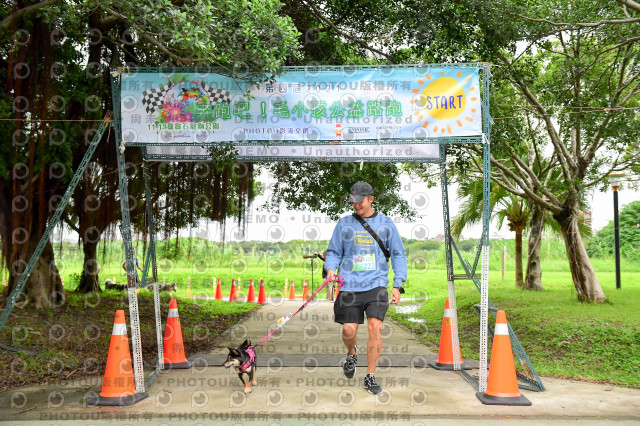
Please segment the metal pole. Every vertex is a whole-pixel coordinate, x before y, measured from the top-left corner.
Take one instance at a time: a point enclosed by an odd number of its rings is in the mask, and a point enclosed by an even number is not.
[[[315,290],[314,285],[314,257],[311,258],[312,277],[312,295]]]
[[[501,269],[502,275],[502,281],[504,284],[504,280],[506,265],[506,244],[503,249],[502,258],[502,271]]]
[[[615,261],[616,283],[616,289],[621,289],[620,262],[620,249],[619,226],[618,203],[618,185],[613,185],[614,215],[614,243]]]
[[[18,282],[7,299],[6,304],[0,315],[0,330],[2,329],[26,284],[29,277],[45,246],[49,241],[49,237],[58,223],[77,185],[83,177],[86,169],[105,131],[108,127],[112,118],[112,112],[107,112],[101,123],[69,185],[62,199],[51,218],[48,222],[45,231],[30,258],[25,269],[20,276]]]
[[[441,177],[442,197],[444,226],[445,244],[445,254],[448,288],[448,296],[450,308],[450,326],[453,361],[453,368],[457,371],[461,371],[459,348],[458,323],[457,320],[457,305],[455,289],[455,281],[453,269],[452,242],[452,238],[450,230],[450,221],[448,197],[447,162],[447,145],[441,143],[439,146],[440,170]]]
[[[121,235],[123,240],[125,255],[125,264],[127,275],[127,287],[129,306],[129,317],[131,329],[132,356],[136,393],[145,393],[145,381],[144,377],[141,338],[137,292],[137,274],[133,257],[133,249],[131,237],[131,227],[129,205],[128,184],[125,163],[125,148],[124,143],[121,139],[122,134],[120,108],[120,74],[116,72],[112,76],[112,95],[115,119],[114,124],[116,142],[115,146],[117,157],[119,193],[122,219],[121,228]]]
[[[155,231],[154,226],[152,201],[150,193],[150,174],[148,162],[146,158],[146,147],[143,150],[143,172],[145,187],[145,197],[148,219],[147,224],[150,238],[149,253],[144,268],[144,283],[148,273],[149,259],[151,257],[152,267],[152,275],[154,299],[154,305],[158,358],[157,366],[160,370],[164,370],[163,341],[161,319],[161,310],[159,294],[159,286],[157,274],[157,268],[155,242]]]
[[[487,355],[488,321],[488,313],[489,263],[489,235],[490,213],[490,143],[486,133],[483,137],[483,210],[482,218],[483,226],[482,264],[481,283],[480,341],[479,368],[478,385],[479,383],[479,392],[484,392],[486,389],[488,376]]]

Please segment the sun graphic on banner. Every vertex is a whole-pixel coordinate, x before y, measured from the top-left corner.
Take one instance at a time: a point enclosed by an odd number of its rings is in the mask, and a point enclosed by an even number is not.
[[[474,102],[478,100],[478,96],[473,96],[473,92],[478,88],[474,86],[470,87],[467,94],[460,83],[454,78],[444,76],[445,72],[441,71],[441,76],[433,80],[430,74],[425,74],[426,80],[419,79],[418,84],[427,87],[411,89],[413,93],[419,94],[419,98],[410,101],[417,106],[414,114],[417,118],[418,123],[422,123],[423,128],[428,129],[430,124],[428,115],[440,122],[432,126],[433,134],[439,132],[443,134],[447,133],[453,135],[452,126],[463,127],[463,120],[474,122],[473,118],[467,115],[461,117],[467,106],[467,100]],[[472,77],[463,78],[462,83],[470,81]],[[462,70],[455,75],[458,80],[461,76]],[[477,108],[470,108],[470,113],[475,113]],[[444,121],[451,121],[448,123],[441,123]]]

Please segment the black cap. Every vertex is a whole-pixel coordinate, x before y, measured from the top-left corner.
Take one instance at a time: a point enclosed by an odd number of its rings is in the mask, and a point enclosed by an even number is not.
[[[362,201],[366,196],[375,195],[372,187],[369,183],[365,182],[356,182],[351,188],[348,200],[349,203],[353,202],[358,203]]]

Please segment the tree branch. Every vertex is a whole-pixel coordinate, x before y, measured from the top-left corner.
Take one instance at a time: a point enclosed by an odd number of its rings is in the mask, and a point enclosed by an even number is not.
[[[66,214],[63,220],[71,229],[80,235],[81,233],[79,227],[71,221],[67,215]]]
[[[54,4],[59,2],[59,0],[46,0],[39,3],[33,4],[18,10],[5,18],[0,22],[0,31],[3,31],[9,28],[16,20],[22,16],[28,16],[33,14],[37,12],[44,7]]]
[[[571,180],[571,169],[575,169],[576,165],[558,133],[555,128],[551,118],[551,114],[547,113],[544,107],[530,91],[524,82],[518,81],[516,84],[528,101],[537,109],[545,123],[547,131],[554,146],[557,157],[561,165],[566,180]]]
[[[550,180],[553,175],[553,173],[555,166],[555,159],[550,159],[549,165],[540,173],[542,174],[546,174],[543,183],[544,186],[547,186]]]
[[[172,52],[165,46],[147,32],[142,30],[134,21],[132,21],[125,16],[107,6],[95,1],[93,3],[105,10],[113,16],[122,20],[128,23],[137,30],[140,35],[180,65],[182,65],[194,62],[200,62],[200,60],[189,58],[184,58],[177,55]],[[228,68],[211,58],[207,58],[206,60],[215,64],[225,69],[226,71],[231,72]]]
[[[499,161],[491,154],[491,164],[495,166],[511,179],[526,193],[526,197],[532,201],[537,203],[551,211],[556,213],[560,213],[562,209],[559,205],[552,204],[551,202],[544,199],[538,195],[530,188],[526,184],[522,179],[511,170]],[[479,149],[474,146],[469,148],[477,153],[480,154]]]
[[[508,77],[525,98],[542,116],[546,128],[556,152],[558,158],[562,167],[563,173],[567,181],[571,180],[571,169],[575,169],[576,165],[566,147],[563,143],[560,136],[557,132],[551,119],[551,114],[548,113],[545,108],[531,92],[528,88],[525,82],[520,79],[512,79]],[[516,71],[508,59],[502,54],[500,58],[503,62],[508,67],[510,72],[515,75]]]
[[[190,62],[188,59],[182,58],[175,54],[171,52],[163,45],[153,37],[146,32],[141,29],[135,22],[130,21],[127,17],[108,7],[97,3],[112,15],[117,17],[123,20],[133,26],[144,38],[163,52],[180,65]]]
[[[518,189],[510,183],[504,174],[501,170],[491,170],[491,179],[499,185],[508,191],[517,196],[525,198],[526,194]],[[477,178],[480,179],[482,178],[482,172],[483,168],[478,162],[475,157],[471,157],[472,160],[476,168],[479,172]]]
[[[632,9],[640,12],[640,3],[637,2],[633,0],[616,0],[620,3]]]
[[[616,159],[607,172],[603,173],[600,177],[591,181],[585,182],[590,186],[595,186],[609,176],[611,173],[624,171],[624,170],[628,168],[629,165],[625,165],[625,167],[617,168],[618,165],[622,164],[624,164],[619,162],[620,154],[619,154]]]
[[[302,0],[302,3],[310,7],[316,17],[327,24],[330,27],[337,33],[342,36],[358,44],[366,49],[378,54],[384,57],[390,61],[392,60],[391,56],[381,51],[370,46],[365,42],[351,35],[344,32],[337,28],[335,24],[323,16],[321,12],[310,2],[305,1],[307,0]]]
[[[519,169],[521,174],[526,173],[531,178],[533,186],[538,188],[540,190],[546,195],[548,199],[557,204],[561,204],[559,200],[555,196],[555,195],[545,188],[539,180],[537,176],[516,153],[512,153],[512,157],[515,161],[514,166]]]
[[[617,19],[613,20],[601,20],[596,22],[584,23],[577,23],[555,22],[542,18],[533,18],[522,15],[517,15],[521,18],[535,22],[546,23],[553,26],[560,27],[564,30],[575,30],[581,28],[589,28],[596,27],[609,24],[626,24],[631,23],[640,22],[640,18]]]
[[[100,22],[101,27],[103,28],[104,32],[107,32],[122,20],[119,17],[115,16],[108,16],[103,19]]]
[[[614,109],[610,108],[607,112],[593,137],[589,148],[584,158],[586,163],[590,163],[597,151],[602,145],[604,142],[602,138],[602,130],[610,121],[612,117]],[[618,90],[617,90],[613,100],[617,104],[623,105],[627,102],[637,93],[640,88],[640,80],[636,84],[634,88],[630,90],[620,103],[618,101],[621,93],[630,83],[619,81]],[[640,78],[640,72],[634,75],[633,79],[637,79]]]

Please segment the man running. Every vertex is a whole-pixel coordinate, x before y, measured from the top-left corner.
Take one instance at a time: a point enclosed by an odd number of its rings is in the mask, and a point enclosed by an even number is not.
[[[348,351],[343,370],[346,377],[351,378],[355,376],[357,359],[357,332],[359,324],[363,324],[366,312],[369,337],[367,347],[367,373],[364,379],[364,386],[371,394],[379,394],[382,390],[374,376],[376,364],[382,349],[382,324],[389,305],[388,287],[389,257],[395,274],[392,294],[393,303],[397,304],[404,290],[402,286],[407,277],[407,264],[403,243],[396,227],[391,219],[373,209],[374,191],[370,184],[363,182],[357,182],[351,188],[348,200],[356,213],[352,215],[341,218],[335,228],[328,246],[326,259],[327,277],[332,280],[337,270],[344,278],[344,284],[341,288],[334,306],[335,321],[343,325],[342,338]]]
[[[134,249],[133,253],[133,257],[135,262],[136,269],[136,283],[138,283],[140,282],[140,278],[137,271],[138,270],[142,272],[143,272],[143,269],[140,267],[139,260],[136,256],[136,253]],[[122,264],[122,267],[126,273],[127,270],[126,269],[126,259]]]

